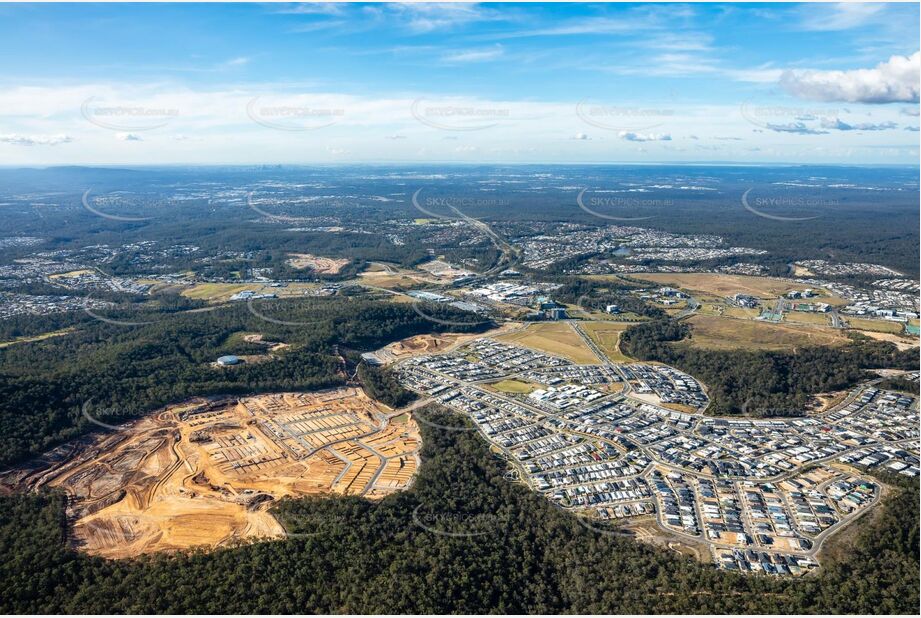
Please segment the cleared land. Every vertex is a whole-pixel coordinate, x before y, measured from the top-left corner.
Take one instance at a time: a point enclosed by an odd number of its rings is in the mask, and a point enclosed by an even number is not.
[[[791,312],[786,312],[784,316],[784,321],[826,326],[830,325],[830,318],[828,314],[824,313],[817,313],[793,311]]]
[[[420,265],[417,268],[433,276],[443,279],[452,280],[457,277],[471,274],[470,272],[452,265],[440,259],[436,259]]]
[[[299,269],[308,269],[319,274],[337,274],[349,263],[349,259],[343,258],[338,259],[325,257],[302,253],[294,253],[289,255],[287,262],[292,268]]]
[[[357,283],[369,285],[387,289],[393,289],[398,288],[409,289],[433,283],[438,283],[438,279],[424,278],[420,272],[375,262],[358,275]]]
[[[55,337],[66,335],[76,331],[73,327],[33,336],[17,338],[9,341],[0,342],[0,348],[4,348],[21,343],[25,343],[36,342]]]
[[[919,346],[919,338],[916,336],[898,335],[891,333],[886,333],[871,331],[854,331],[871,338],[882,341],[886,341],[894,343],[899,350],[904,350]]]
[[[522,331],[494,337],[499,340],[535,349],[566,358],[577,364],[594,364],[600,361],[567,322],[546,322],[532,324]]]
[[[443,333],[435,335],[419,335],[400,340],[373,352],[374,355],[383,365],[412,356],[441,353],[447,352],[473,340],[487,336],[494,336],[519,330],[519,325],[508,323],[484,333],[461,334],[455,333]]]
[[[129,557],[157,551],[220,546],[243,539],[284,537],[285,531],[268,510],[272,503],[283,496],[338,494],[378,498],[408,487],[418,466],[419,432],[415,421],[405,415],[395,424],[361,390],[345,388],[313,393],[278,393],[238,399],[197,399],[146,418],[92,442],[62,448],[23,470],[4,476],[4,485],[34,490],[45,486],[62,489],[69,495],[68,518],[72,526],[71,544],[89,553],[112,558]]]
[[[905,332],[904,323],[882,320],[877,320],[857,318],[847,316],[845,318],[850,328],[861,330],[885,333],[900,334]]]
[[[609,359],[615,362],[631,362],[631,358],[623,354],[619,347],[621,334],[633,325],[628,323],[604,322],[585,322],[580,325],[583,329],[595,343],[599,346]]]
[[[743,293],[762,298],[772,298],[803,287],[790,282],[775,278],[715,273],[636,273],[636,278],[697,292],[724,297],[737,293]]]
[[[755,349],[779,351],[793,351],[796,347],[821,345],[828,346],[845,345],[848,341],[847,337],[839,330],[803,324],[798,325],[700,315],[694,315],[688,321],[692,326],[692,337],[688,340],[675,344],[710,349],[728,350],[733,349]]]
[[[318,288],[316,284],[308,283],[291,283],[284,287],[273,287],[266,285],[250,283],[246,284],[222,283],[198,283],[184,289],[181,294],[189,298],[214,302],[227,302],[233,295],[248,289],[258,294],[274,294],[280,297],[302,296],[305,291]]]

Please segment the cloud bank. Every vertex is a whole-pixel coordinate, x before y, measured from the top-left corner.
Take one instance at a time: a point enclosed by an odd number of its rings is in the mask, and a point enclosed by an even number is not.
[[[918,103],[921,77],[921,52],[916,52],[909,57],[903,56],[895,56],[871,69],[861,69],[842,71],[822,71],[816,70],[786,71],[781,75],[780,83],[782,87],[795,96],[812,100],[878,104],[887,103]]]

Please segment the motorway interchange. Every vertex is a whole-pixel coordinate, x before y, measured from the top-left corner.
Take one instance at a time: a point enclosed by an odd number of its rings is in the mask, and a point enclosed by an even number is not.
[[[512,464],[518,478],[562,508],[575,512],[586,522],[651,517],[668,538],[708,547],[715,563],[725,569],[783,575],[800,575],[818,566],[816,555],[826,539],[880,499],[882,487],[844,464],[884,467],[909,477],[918,475],[918,398],[861,384],[826,413],[784,419],[720,418],[701,415],[708,403],[704,388],[692,377],[671,367],[641,363],[581,365],[541,352],[484,338],[446,354],[410,358],[396,365],[403,386],[469,417],[481,434]]]

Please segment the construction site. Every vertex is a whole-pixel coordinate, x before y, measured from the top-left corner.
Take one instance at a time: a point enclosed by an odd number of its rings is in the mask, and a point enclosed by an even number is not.
[[[86,440],[59,448],[26,467],[5,474],[0,483],[11,489],[57,488],[66,492],[71,546],[89,553],[110,558],[130,557],[151,552],[226,545],[245,540],[283,538],[286,532],[269,510],[278,498],[312,495],[354,495],[375,499],[409,487],[419,463],[420,434],[411,414],[386,413],[358,388],[342,388],[312,393],[277,393],[241,398],[195,399],[126,425],[95,440]]]

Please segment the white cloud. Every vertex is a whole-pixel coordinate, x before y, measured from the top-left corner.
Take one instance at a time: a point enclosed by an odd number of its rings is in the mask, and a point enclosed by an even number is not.
[[[829,119],[823,119],[820,125],[824,128],[845,131],[850,131],[854,130],[863,131],[879,131],[897,128],[897,124],[893,121],[889,121],[881,123],[861,123],[853,124],[847,123],[837,118],[833,120]]]
[[[514,32],[507,32],[500,34],[503,39],[533,37],[616,34],[643,32],[647,33],[656,27],[653,22],[645,18],[623,17],[619,18],[599,17],[590,17],[582,19],[570,20],[555,26]]]
[[[120,132],[115,134],[115,138],[120,141],[143,141],[143,138],[139,134],[126,132]]]
[[[458,63],[479,62],[493,60],[500,57],[504,54],[504,50],[500,44],[493,47],[482,49],[472,49],[446,53],[442,57],[442,61],[449,63]]]
[[[803,135],[823,135],[829,133],[826,131],[809,127],[802,122],[797,122],[782,124],[766,123],[765,126],[772,131],[782,133],[789,133]]]
[[[0,88],[0,114],[5,118],[0,149],[0,165],[38,165],[103,163],[140,164],[180,162],[207,163],[297,162],[419,160],[419,148],[425,148],[431,160],[465,161],[499,152],[510,161],[606,161],[636,157],[644,145],[655,160],[682,160],[679,149],[665,147],[688,140],[725,160],[743,156],[742,146],[762,146],[765,160],[805,161],[804,138],[793,140],[791,134],[829,132],[821,141],[829,152],[812,162],[838,160],[847,147],[874,149],[879,131],[821,129],[820,118],[841,119],[848,124],[896,122],[900,126],[918,123],[902,113],[903,105],[862,109],[859,105],[818,105],[812,108],[782,108],[759,125],[764,132],[750,126],[736,104],[702,105],[676,100],[666,113],[647,120],[660,126],[643,125],[644,118],[626,118],[635,124],[609,132],[616,139],[601,141],[578,111],[576,100],[523,100],[458,97],[444,99],[440,93],[406,93],[388,98],[329,92],[292,91],[290,84],[259,83],[248,87],[180,87],[170,84],[86,84]],[[135,129],[105,130],[83,116],[80,106],[91,96],[97,106],[178,110],[165,127],[144,131]],[[500,110],[508,114],[488,116],[483,129],[462,133],[432,128],[413,116],[411,109],[422,94],[433,108],[482,111]],[[872,161],[904,162],[904,148],[917,148],[917,133],[895,129],[884,134],[902,154],[881,156],[878,149],[861,151]],[[269,110],[343,110],[343,114],[331,117],[269,114]],[[247,112],[249,108],[263,117],[294,125],[295,130],[277,130],[254,121]],[[60,144],[73,139],[81,148],[17,148],[11,144]],[[114,138],[116,133],[134,133],[145,140],[135,147]],[[619,106],[605,109],[624,115],[635,108]],[[478,147],[479,151],[454,150],[460,144]],[[744,136],[746,142],[718,139],[724,136]],[[658,109],[636,108],[640,112]]]
[[[849,29],[861,26],[872,20],[885,8],[885,4],[877,3],[855,2],[843,2],[832,5],[827,4],[817,5],[808,5],[804,8],[807,12],[800,25],[801,29],[813,31],[836,31]]]
[[[672,139],[670,134],[645,134],[633,132],[621,131],[618,136],[627,141],[639,142],[658,141],[671,141]]]
[[[903,56],[895,56],[871,69],[860,69],[845,71],[827,71],[809,70],[784,72],[780,80],[781,85],[791,94],[803,98],[824,101],[839,101],[855,103],[887,103],[902,102],[915,103],[919,102],[919,79],[921,79],[921,52],[916,52],[909,57]]]
[[[346,5],[343,3],[319,2],[305,2],[299,3],[292,6],[283,6],[275,12],[282,14],[317,15],[340,15],[344,12],[343,10]]]
[[[406,24],[411,31],[418,33],[426,33],[438,30],[448,29],[474,22],[497,18],[493,11],[471,3],[464,4],[458,3],[406,3],[402,4],[380,5],[408,20]],[[381,9],[374,7],[372,11]]]
[[[37,145],[52,146],[72,142],[73,138],[65,134],[51,135],[31,135],[9,134],[0,134],[0,142],[18,145],[33,146]]]
[[[248,57],[236,57],[224,62],[222,66],[227,67],[243,66],[249,63],[251,59]]]

